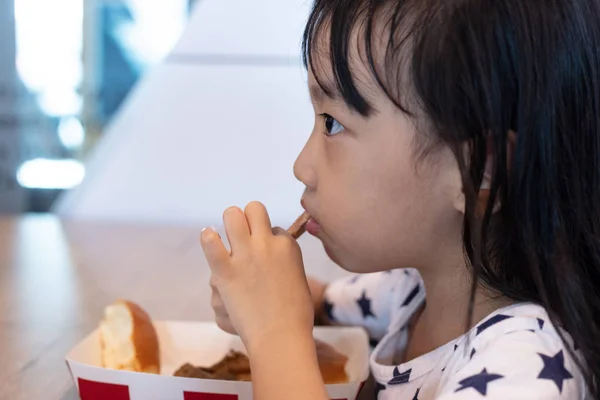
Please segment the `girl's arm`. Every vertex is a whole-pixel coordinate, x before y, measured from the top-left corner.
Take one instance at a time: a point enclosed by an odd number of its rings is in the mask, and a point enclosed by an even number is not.
[[[248,345],[249,356],[251,363],[254,397],[258,400],[278,400],[282,399],[295,400],[329,400],[318,365],[314,341],[311,332],[290,332],[286,334],[273,335],[273,337],[265,337],[259,341]]]

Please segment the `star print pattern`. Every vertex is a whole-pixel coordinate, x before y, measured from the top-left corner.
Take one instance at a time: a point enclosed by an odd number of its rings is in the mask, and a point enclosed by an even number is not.
[[[367,297],[366,292],[367,291],[363,291],[362,296],[357,301],[358,306],[359,306],[362,312],[363,317],[366,318],[370,316],[375,318],[375,315],[372,310],[371,307],[371,300]]]
[[[377,399],[379,397],[379,393],[384,390],[386,390],[386,386],[381,384],[382,383],[376,382],[375,393],[375,399]]]
[[[483,395],[487,395],[487,387],[489,383],[499,379],[503,378],[503,376],[498,374],[491,374],[484,368],[481,373],[471,376],[460,381],[459,384],[461,385],[456,391],[456,392],[470,388],[474,389]]]
[[[328,284],[325,297],[329,304],[324,306],[324,311],[334,318],[337,324],[362,326],[366,329],[372,346],[371,367],[376,380],[375,393],[377,400],[395,400],[399,399],[430,400],[441,398],[455,400],[506,400],[506,393],[520,393],[523,399],[534,400],[587,398],[580,392],[584,386],[582,378],[571,357],[545,311],[541,306],[527,303],[517,304],[503,308],[482,319],[472,330],[452,342],[425,355],[403,363],[388,364],[405,351],[411,333],[404,329],[425,300],[425,289],[417,271],[399,269],[381,273],[360,275],[360,279],[349,278]],[[566,333],[567,343],[572,343],[570,336]]]
[[[488,319],[484,322],[480,324],[477,328],[476,334],[478,335],[480,334],[487,329],[496,324],[511,317],[511,316],[499,314]]]
[[[335,321],[335,319],[333,313],[333,304],[328,301],[329,300],[324,300],[323,303],[323,308],[327,317],[329,321]]]
[[[412,370],[413,369],[410,369],[401,373],[399,371],[398,367],[395,367],[393,373],[393,377],[388,383],[388,385],[394,385],[401,384],[405,383],[409,381]]]
[[[402,307],[404,307],[411,303],[412,301],[420,291],[420,285],[417,285],[409,294],[406,298],[402,304]]]
[[[420,390],[420,388],[418,388],[414,395],[412,400],[419,400],[418,397]]]
[[[563,351],[562,350],[553,357],[548,356],[543,354],[539,354],[543,361],[544,366],[538,377],[540,379],[550,380],[554,382],[558,388],[558,391],[562,393],[564,380],[573,379],[573,375],[565,368],[564,361],[565,363]]]

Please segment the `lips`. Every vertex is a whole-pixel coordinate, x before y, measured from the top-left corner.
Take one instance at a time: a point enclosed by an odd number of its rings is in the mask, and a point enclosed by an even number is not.
[[[320,230],[320,226],[318,222],[312,218],[311,218],[308,222],[306,226],[306,231],[310,234],[314,236],[316,236],[319,234]]]
[[[306,205],[306,204],[303,198],[301,202],[302,207],[308,212],[311,217],[306,225],[306,231],[310,234],[314,236],[317,236],[321,230],[321,229],[320,225],[312,215],[313,215]]]

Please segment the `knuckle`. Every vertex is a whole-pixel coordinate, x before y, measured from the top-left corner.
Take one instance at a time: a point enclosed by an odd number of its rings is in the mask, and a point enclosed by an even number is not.
[[[216,316],[215,321],[218,326],[222,329],[224,329],[227,325],[227,320],[224,318],[220,316]]]
[[[215,276],[213,275],[211,275],[211,277],[209,281],[209,284],[212,290],[214,291],[218,291],[217,280]]]
[[[297,243],[291,236],[283,234],[276,236],[276,239],[279,245],[286,249],[290,249],[297,245]]]
[[[227,318],[221,317],[217,317],[215,322],[219,328],[228,333],[234,334],[236,332],[235,331],[229,319]]]
[[[221,310],[223,305],[219,295],[212,294],[214,295],[211,298],[211,307],[216,311]]]

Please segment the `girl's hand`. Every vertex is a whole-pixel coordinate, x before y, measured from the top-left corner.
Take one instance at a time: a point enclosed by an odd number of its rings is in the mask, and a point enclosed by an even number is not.
[[[244,211],[234,207],[224,211],[224,223],[231,250],[227,250],[218,234],[211,229],[204,230],[201,239],[203,249],[212,271],[213,303],[219,325],[227,331],[238,333],[250,351],[253,346],[262,341],[268,342],[273,337],[283,335],[303,335],[312,337],[312,329],[314,317],[313,304],[303,267],[302,256],[298,244],[285,230],[278,228],[271,228],[271,223],[265,207],[256,201],[248,205]]]
[[[213,275],[210,284],[212,292],[211,299],[211,303],[215,316],[215,320],[218,326],[223,330],[231,334],[238,334],[232,324],[222,299],[220,295]],[[324,314],[323,307],[324,295],[327,285],[327,284],[308,275],[307,281],[311,295],[316,319],[315,322],[321,325],[330,323],[328,322]]]

